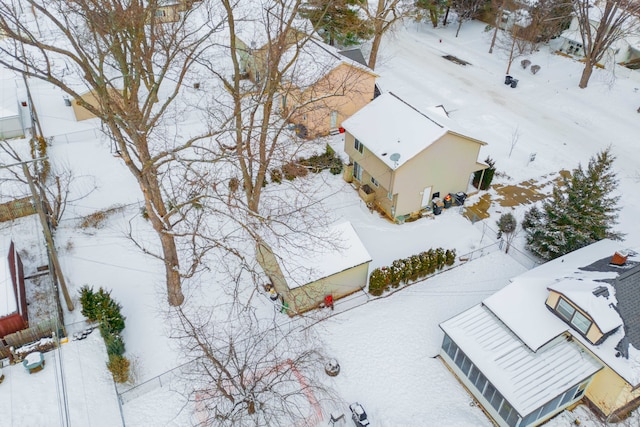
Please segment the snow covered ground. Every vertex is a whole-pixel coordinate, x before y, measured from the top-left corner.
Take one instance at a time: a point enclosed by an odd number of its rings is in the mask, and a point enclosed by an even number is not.
[[[640,172],[636,144],[640,82],[624,76],[613,79],[608,71],[596,70],[587,90],[577,88],[582,64],[542,49],[528,59],[542,67],[536,76],[520,68],[518,59],[512,67],[512,75],[520,81],[516,89],[503,85],[506,57],[501,53],[488,54],[489,36],[482,23],[465,23],[457,39],[454,26],[435,30],[426,24],[409,23],[388,36],[383,45],[377,71],[383,90],[392,91],[417,107],[428,111],[441,104],[466,133],[488,142],[480,157],[492,156],[500,174],[493,182],[514,184],[585,164],[592,155],[610,145],[618,160],[614,163],[621,184],[613,192],[620,195],[620,229],[630,242],[640,239]],[[46,134],[56,136],[49,156],[74,167],[77,178],[77,192],[91,195],[70,205],[68,215],[56,235],[63,267],[76,302],[78,289],[85,284],[112,289],[112,296],[122,304],[127,323],[124,333],[128,357],[134,361],[137,383],[151,381],[146,393],[122,406],[127,426],[187,426],[193,424],[192,408],[169,382],[163,388],[155,377],[183,362],[168,336],[163,315],[165,299],[161,264],[141,254],[125,236],[130,223],[144,231],[147,226],[139,218],[139,190],[118,158],[111,157],[109,145],[97,138],[86,122],[77,123],[61,105],[62,95],[43,84],[34,96]],[[492,425],[478,408],[470,406],[471,398],[436,358],[442,335],[438,323],[481,301],[525,268],[505,253],[494,252],[384,298],[350,309],[314,326],[322,337],[324,347],[342,365],[341,375],[327,380],[347,403],[357,400],[365,406],[375,426],[435,425],[460,426],[488,426]],[[438,217],[395,226],[368,210],[352,188],[338,177],[326,175],[336,193],[327,203],[338,219],[351,221],[372,258],[371,269],[433,247],[455,248],[460,255],[493,243],[496,236],[480,223],[472,224],[460,214],[459,208],[449,209]],[[106,381],[105,354],[95,332],[85,341],[66,344],[63,348],[67,384],[86,395],[85,404],[69,398],[70,413],[73,426],[120,426],[114,387]],[[2,410],[12,426],[59,426],[55,379],[49,365],[42,372],[26,377],[21,366],[12,367],[12,378],[0,385],[0,394],[9,388],[26,396],[38,396],[36,390],[48,391],[48,398],[38,399],[41,419],[23,399],[8,397]],[[126,205],[101,229],[78,229],[79,216],[117,204]],[[495,204],[486,223],[493,228],[499,213],[509,209]],[[566,426],[573,420],[563,415],[550,423],[555,426]],[[103,402],[105,413],[88,410],[94,400]],[[464,67],[443,58],[450,54],[470,63]],[[77,310],[67,314],[66,324],[82,320]],[[82,347],[82,357],[65,356]],[[510,157],[514,133],[520,135]],[[525,207],[517,207],[515,213],[520,216]],[[83,363],[92,363],[90,370]]]

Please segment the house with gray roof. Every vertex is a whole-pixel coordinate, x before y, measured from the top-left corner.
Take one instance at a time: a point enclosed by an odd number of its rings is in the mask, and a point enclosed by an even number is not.
[[[623,249],[621,243],[605,239],[542,265],[512,279],[511,283],[476,306],[440,324],[444,334],[440,357],[498,426],[506,427],[537,426],[569,407],[582,401],[609,421],[621,420],[640,404],[640,256],[637,252]]]

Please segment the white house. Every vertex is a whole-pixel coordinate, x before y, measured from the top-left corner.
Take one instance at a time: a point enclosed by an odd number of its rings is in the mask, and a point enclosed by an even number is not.
[[[640,404],[640,262],[637,252],[623,251],[619,242],[603,240],[531,270],[513,279],[511,283],[476,306],[440,324],[445,334],[440,356],[495,422],[500,427],[522,427],[539,425],[571,405],[583,401],[610,421],[620,420]]]

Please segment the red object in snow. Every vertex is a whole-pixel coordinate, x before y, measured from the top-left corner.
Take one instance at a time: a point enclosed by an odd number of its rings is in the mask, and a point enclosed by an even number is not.
[[[345,129],[343,127],[339,127],[339,133],[345,133]]]
[[[325,307],[329,307],[329,308],[333,309],[333,305],[334,303],[332,295],[326,295],[324,299],[324,303]]]

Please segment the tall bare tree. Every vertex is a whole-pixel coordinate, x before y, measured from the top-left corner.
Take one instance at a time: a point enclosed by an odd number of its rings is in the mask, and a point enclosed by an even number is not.
[[[195,410],[193,418],[199,426],[220,426],[315,425],[321,421],[321,411],[327,400],[336,401],[334,394],[322,381],[323,367],[328,360],[314,338],[309,336],[313,331],[305,331],[291,323],[261,317],[251,308],[239,303],[236,298],[234,303],[216,308],[215,315],[211,310],[177,309],[178,324],[173,333],[186,356],[194,360],[185,376],[191,386],[189,391]]]
[[[178,151],[193,144],[193,140],[167,139],[159,127],[177,96],[192,64],[203,52],[214,22],[195,24],[188,18],[192,11],[187,7],[183,15],[174,14],[175,19],[159,19],[165,12],[159,0],[26,0],[19,2],[12,0],[0,0],[0,30],[6,37],[0,44],[0,64],[34,78],[48,82],[60,88],[82,107],[101,120],[103,127],[116,144],[122,159],[138,183],[144,199],[146,214],[160,241],[162,253],[155,255],[164,262],[169,303],[174,306],[183,303],[179,257],[174,234],[174,220],[163,192],[162,177],[164,169]],[[81,95],[90,91],[95,102]]]
[[[640,3],[634,0],[575,0],[575,14],[577,19],[584,52],[585,65],[579,83],[579,88],[586,88],[594,68],[608,53],[617,42],[632,34],[636,34],[640,28]]]
[[[415,15],[415,8],[412,3],[405,0],[377,0],[377,2],[369,2],[363,9],[371,26],[373,35],[370,53],[368,63],[369,68],[375,69],[379,49],[383,37],[394,24],[406,17]]]

